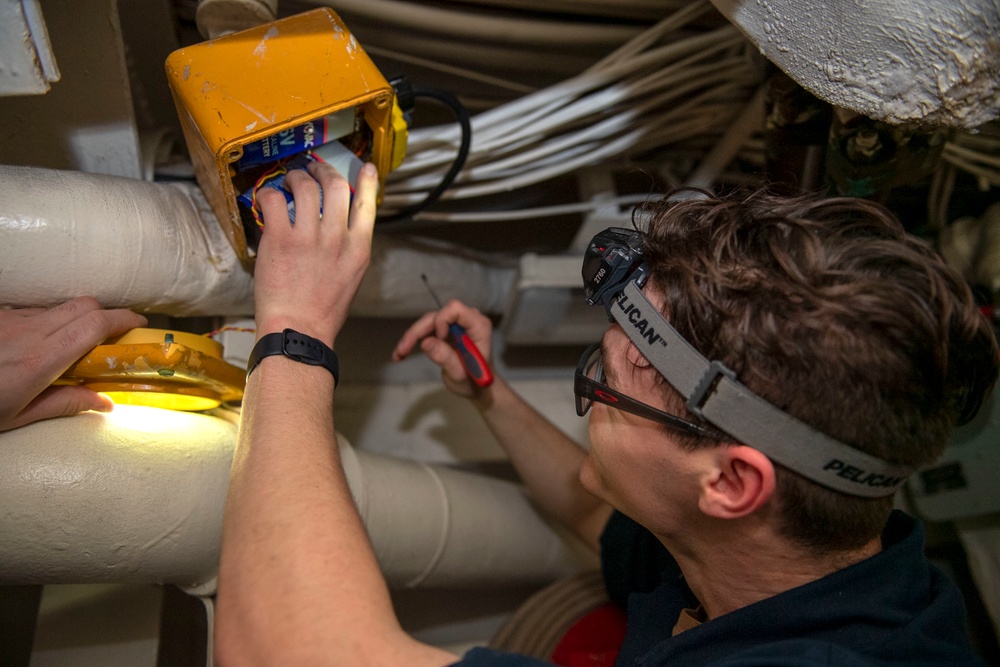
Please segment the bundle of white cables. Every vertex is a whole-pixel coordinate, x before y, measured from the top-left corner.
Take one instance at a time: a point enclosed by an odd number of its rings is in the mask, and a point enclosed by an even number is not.
[[[501,193],[532,185],[591,165],[623,163],[632,155],[646,154],[695,137],[708,138],[702,144],[711,144],[744,108],[763,75],[737,28],[727,25],[707,31],[690,30],[691,23],[713,6],[706,0],[687,5],[635,37],[579,75],[472,117],[472,146],[465,166],[441,199],[463,199]],[[453,161],[461,141],[460,126],[451,124],[413,130],[409,137],[407,159],[389,178],[383,210],[399,209],[418,202],[437,185]],[[460,219],[461,214],[419,214],[437,220]]]
[[[944,146],[941,163],[936,170],[932,179],[928,200],[928,214],[931,225],[935,228],[940,229],[951,222],[947,217],[947,211],[953,192],[958,171],[963,171],[974,177],[980,190],[984,193],[993,187],[1000,187],[1000,123],[994,122],[977,131],[956,131]]]

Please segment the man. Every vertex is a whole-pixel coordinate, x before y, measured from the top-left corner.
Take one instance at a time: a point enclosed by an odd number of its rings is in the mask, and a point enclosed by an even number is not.
[[[473,401],[540,505],[600,552],[611,598],[628,607],[629,627],[617,664],[793,665],[975,662],[964,633],[964,607],[958,590],[923,558],[920,525],[892,508],[892,494],[908,473],[936,459],[955,424],[971,418],[997,377],[997,341],[959,278],[878,206],[855,200],[778,200],[759,195],[743,201],[691,200],[651,204],[640,217],[647,234],[612,229],[594,239],[584,267],[588,299],[605,306],[613,322],[599,346],[588,350],[577,373],[578,412],[590,411],[590,450],[586,453],[514,394],[501,377],[486,389],[475,388],[446,340],[448,324],[458,322],[488,357],[491,332],[487,318],[455,301],[419,319],[403,336],[393,355],[400,359],[418,346],[439,365],[447,388]],[[216,647],[219,664],[446,665],[461,659],[413,640],[401,630],[339,464],[333,422],[336,368],[330,352],[367,263],[374,222],[375,174],[365,166],[351,205],[348,185],[323,164],[287,177],[296,202],[297,223],[289,225],[283,197],[261,196],[266,227],[259,247],[255,293],[259,342],[251,367],[226,511],[219,584]],[[530,665],[532,659],[475,648],[459,661],[463,665]],[[279,354],[283,344],[316,366]]]

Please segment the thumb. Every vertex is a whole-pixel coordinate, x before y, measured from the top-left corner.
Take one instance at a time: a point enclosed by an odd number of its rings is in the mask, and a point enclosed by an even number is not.
[[[113,403],[109,398],[84,387],[64,386],[54,386],[46,389],[37,397],[12,421],[11,429],[38,421],[47,419],[74,415],[89,410],[107,412],[113,409]]]

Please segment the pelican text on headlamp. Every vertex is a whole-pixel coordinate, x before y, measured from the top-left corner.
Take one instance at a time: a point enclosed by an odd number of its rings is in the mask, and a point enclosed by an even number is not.
[[[828,470],[835,473],[839,477],[843,478],[860,485],[866,485],[872,487],[895,487],[902,483],[906,478],[879,474],[868,472],[860,468],[847,464],[839,459],[831,459],[823,468],[824,472]]]
[[[667,346],[666,342],[655,330],[638,306],[631,302],[623,292],[617,299],[617,306],[624,314],[629,323],[639,332],[642,337],[648,341],[650,345],[657,344],[663,347]]]

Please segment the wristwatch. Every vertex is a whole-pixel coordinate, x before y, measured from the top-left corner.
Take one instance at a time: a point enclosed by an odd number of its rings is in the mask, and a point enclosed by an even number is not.
[[[336,386],[339,381],[339,363],[335,352],[328,346],[321,341],[291,329],[286,329],[279,333],[271,333],[264,336],[256,343],[249,357],[247,367],[247,378],[264,358],[273,355],[281,354],[296,361],[310,365],[321,366],[327,369],[333,376]]]

